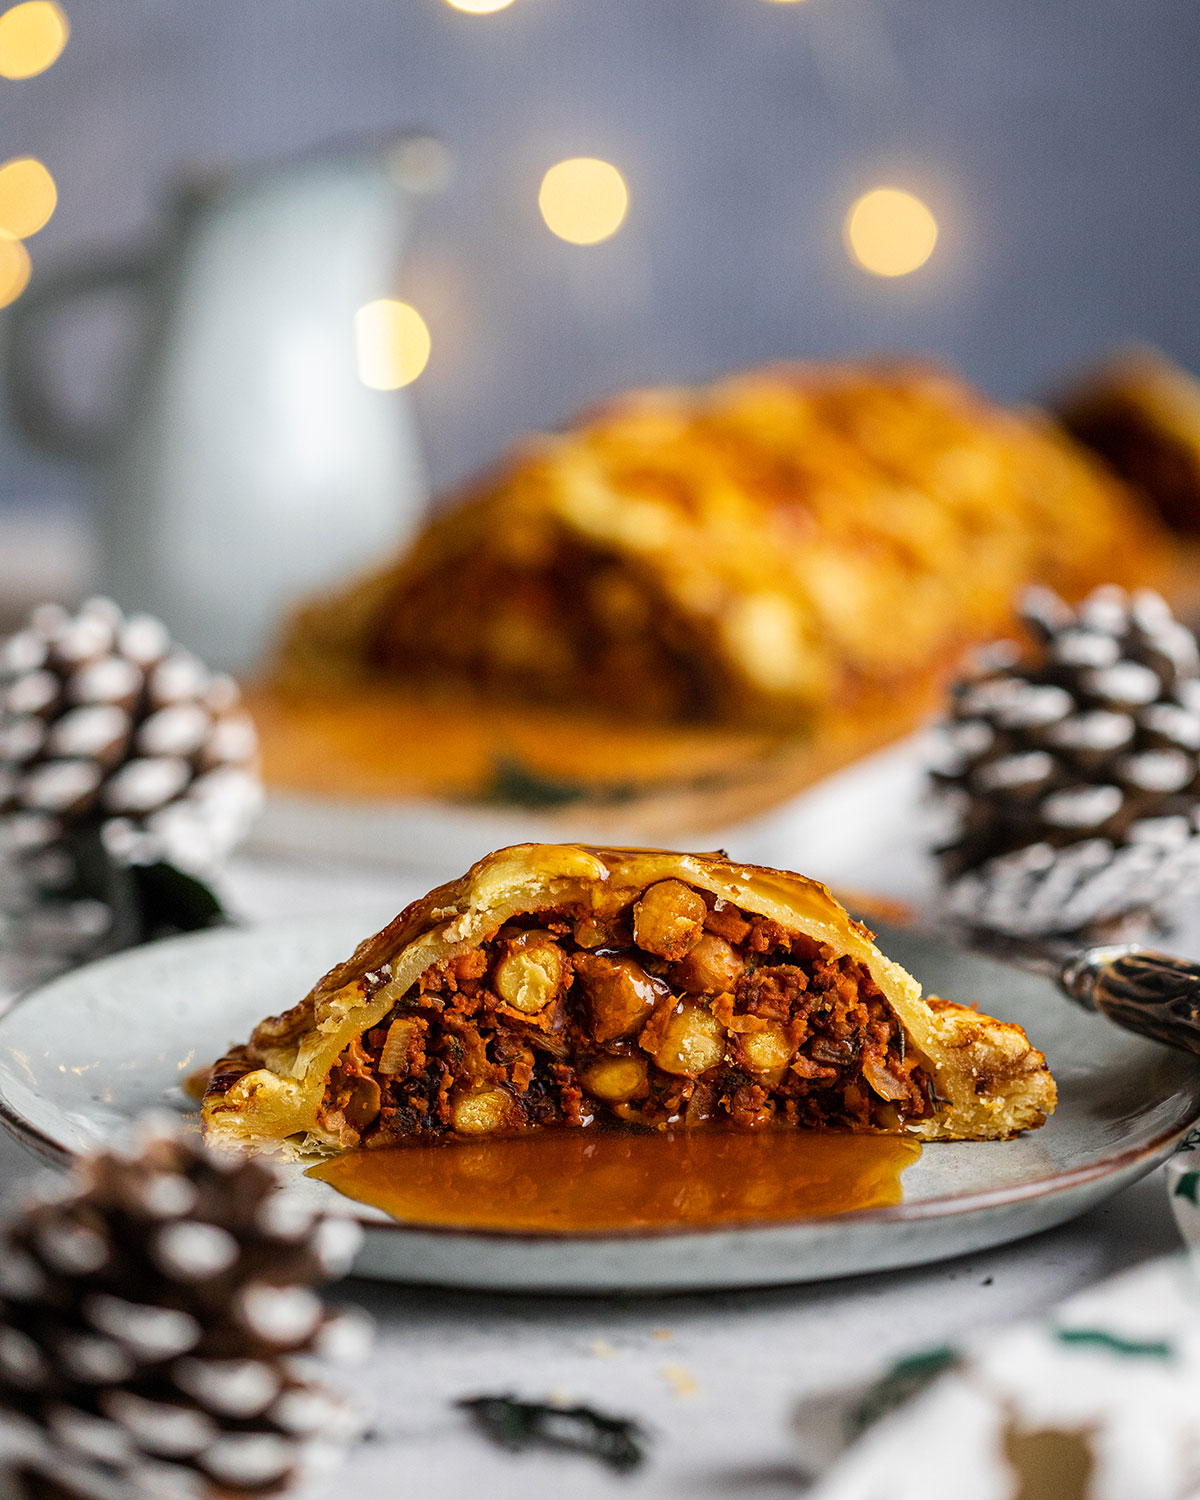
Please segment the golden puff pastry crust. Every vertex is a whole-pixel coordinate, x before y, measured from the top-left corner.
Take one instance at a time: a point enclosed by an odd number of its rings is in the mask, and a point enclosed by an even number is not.
[[[1059,417],[1068,431],[1081,443],[1097,452],[1122,479],[1146,496],[1175,531],[1200,537],[1200,381],[1152,347],[1135,346],[1120,352],[1079,380],[1059,401]]]
[[[248,1041],[213,1066],[203,1104],[204,1132],[218,1144],[332,1150],[448,1135],[486,1135],[539,1127],[790,1126],[908,1133],[923,1139],[1003,1138],[1042,1124],[1055,1105],[1056,1088],[1043,1059],[1019,1028],[958,1005],[923,998],[917,981],[883,954],[823,885],[794,873],[740,864],[719,855],[526,843],[498,851],[413,904],[330,973],[290,1011],[260,1023]]]
[[[1163,565],[1162,535],[1121,482],[1044,418],[994,407],[956,378],[925,365],[880,363],[776,366],[695,390],[663,389],[630,393],[562,433],[531,438],[433,518],[406,557],[299,612],[284,642],[277,673],[281,684],[389,681],[458,694],[607,708],[628,717],[808,729],[854,701],[918,688],[955,659],[965,643],[990,638],[1009,625],[1014,592],[1036,580],[1076,597],[1100,582],[1154,583]]]

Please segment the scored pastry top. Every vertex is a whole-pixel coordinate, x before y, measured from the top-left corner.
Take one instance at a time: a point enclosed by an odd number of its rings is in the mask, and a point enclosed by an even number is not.
[[[438,1135],[507,1132],[532,1126],[774,1124],[909,1132],[925,1137],[1002,1137],[1043,1122],[1055,1101],[1044,1059],[1020,1030],[959,1005],[923,1000],[917,980],[883,954],[823,885],[796,874],[737,863],[718,855],[527,844],[498,851],[405,909],[289,1011],[261,1022],[248,1042],[214,1065],[204,1103],[205,1131],[216,1142],[330,1149]]]
[[[993,406],[956,378],[922,364],[881,362],[770,367],[699,389],[649,389],[616,399],[564,432],[533,437],[436,512],[406,556],[300,610],[277,663],[279,681],[301,688],[359,680],[458,689],[513,702],[591,703],[635,718],[791,726],[876,691],[919,682],[953,658],[966,640],[985,639],[1008,624],[1014,590],[1038,579],[1073,597],[1099,582],[1154,582],[1163,563],[1161,534],[1121,483],[1043,418]]]

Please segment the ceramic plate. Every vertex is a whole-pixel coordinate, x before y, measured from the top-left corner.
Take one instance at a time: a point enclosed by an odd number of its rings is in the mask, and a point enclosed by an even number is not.
[[[1068,1005],[1048,983],[902,931],[882,931],[881,947],[920,977],[927,991],[979,1003],[987,1012],[1021,1023],[1046,1052],[1060,1087],[1060,1109],[1044,1129],[1008,1143],[933,1144],[904,1175],[904,1201],[897,1206],[767,1227],[562,1237],[408,1228],[288,1169],[293,1190],[362,1219],[368,1230],[358,1270],[376,1277],[476,1288],[595,1292],[747,1286],[817,1279],[927,1262],[997,1244],[1058,1224],[1116,1191],[1160,1162],[1200,1111],[1200,1060],[1138,1039]],[[179,1081],[247,1033],[260,1017],[284,1009],[389,914],[375,912],[348,922],[344,917],[189,936],[116,956],[58,980],[25,999],[0,1020],[0,1114],[10,1130],[41,1155],[55,1159],[123,1137],[132,1119],[152,1106],[182,1108]]]

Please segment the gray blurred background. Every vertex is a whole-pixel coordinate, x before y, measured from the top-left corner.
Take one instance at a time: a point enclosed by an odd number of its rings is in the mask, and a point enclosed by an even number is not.
[[[423,312],[434,338],[431,362],[412,388],[435,487],[451,484],[524,429],[557,423],[600,393],[638,381],[695,380],[772,357],[908,348],[941,354],[998,397],[1023,398],[1117,340],[1149,339],[1194,368],[1200,364],[1198,0],[519,0],[492,16],[463,15],[441,0],[63,0],[73,31],[64,56],[41,77],[0,84],[0,158],[33,153],[54,173],[60,200],[52,222],[29,243],[35,278],[65,260],[119,248],[156,233],[174,175],[286,154],[338,135],[419,125],[452,147],[458,172],[445,196],[425,207],[396,289]],[[908,278],[876,279],[852,264],[842,244],[842,219],[856,195],[882,181],[912,189],[933,208],[942,234],[930,263]],[[572,154],[604,156],[624,172],[631,198],[627,224],[610,242],[582,249],[553,238],[537,214],[537,184],[550,163]],[[0,415],[0,509],[77,512],[90,504],[87,478],[32,451]],[[81,313],[76,347],[64,359],[74,398],[109,390],[114,338]]]

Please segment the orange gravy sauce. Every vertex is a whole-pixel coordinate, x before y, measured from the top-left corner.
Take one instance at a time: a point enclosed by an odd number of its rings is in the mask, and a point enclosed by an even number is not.
[[[550,1128],[510,1138],[418,1144],[352,1152],[309,1168],[307,1174],[353,1199],[379,1207],[404,1223],[469,1229],[558,1234],[790,1221],[894,1204],[902,1200],[901,1173],[921,1155],[921,1145],[905,1137],[792,1131],[750,1132],[713,1130],[642,1133]]]

